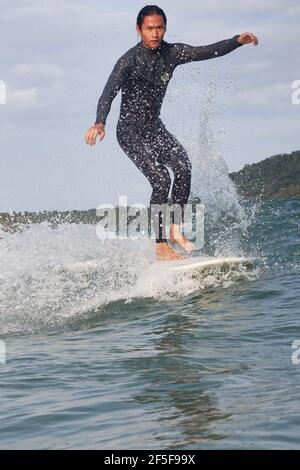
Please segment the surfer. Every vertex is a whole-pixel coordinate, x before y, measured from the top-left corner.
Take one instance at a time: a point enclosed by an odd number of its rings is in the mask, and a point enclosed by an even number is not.
[[[191,183],[191,163],[185,150],[175,137],[168,131],[160,118],[160,111],[167,87],[175,69],[179,65],[223,56],[245,44],[258,45],[258,40],[254,34],[247,32],[210,45],[196,47],[180,43],[168,43],[164,41],[167,23],[166,15],[162,9],[154,5],[147,5],[138,13],[136,28],[141,40],[138,44],[125,53],[117,62],[99,99],[95,124],[86,132],[85,140],[88,145],[95,145],[98,135],[101,142],[105,136],[106,119],[110,111],[112,102],[121,88],[122,90],[121,110],[117,126],[117,135],[118,143],[127,155],[150,182],[152,189],[150,208],[167,204],[171,183],[171,179],[168,168],[172,170],[174,177],[171,193],[172,203],[179,205],[183,209],[189,198]],[[158,219],[156,234],[156,255],[158,259],[179,259],[183,258],[179,253],[168,245],[168,240],[188,252],[193,251],[193,245],[182,233],[181,226],[173,222],[170,226],[170,235],[166,238],[162,212],[153,213]]]

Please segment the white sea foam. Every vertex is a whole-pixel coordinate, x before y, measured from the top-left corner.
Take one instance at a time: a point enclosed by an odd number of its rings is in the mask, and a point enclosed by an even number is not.
[[[153,271],[154,251],[154,243],[150,241],[108,240],[104,242],[97,239],[95,225],[62,225],[54,229],[45,223],[35,225],[29,225],[26,231],[11,234],[2,232],[0,244],[0,335],[34,332],[63,325],[70,319],[84,318],[92,312],[109,303],[120,300],[129,301],[133,299],[149,297],[159,300],[185,296],[197,290],[214,285],[227,286],[240,276],[236,272],[231,274],[211,275],[196,279],[172,276],[167,268]]]

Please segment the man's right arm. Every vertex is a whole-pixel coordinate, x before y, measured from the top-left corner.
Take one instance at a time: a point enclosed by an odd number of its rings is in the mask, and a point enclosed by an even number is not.
[[[129,65],[129,61],[123,55],[117,62],[112,72],[109,77],[102,94],[99,99],[97,109],[97,114],[95,124],[103,123],[105,126],[107,117],[110,111],[112,102],[121,88],[128,72]]]
[[[122,86],[124,82],[128,72],[129,68],[129,60],[124,55],[117,62],[112,72],[109,77],[102,94],[99,99],[97,108],[97,112],[95,124],[86,132],[85,139],[86,143],[91,145],[95,145],[98,134],[101,141],[105,136],[105,126],[107,117],[110,111],[112,102],[115,97]]]

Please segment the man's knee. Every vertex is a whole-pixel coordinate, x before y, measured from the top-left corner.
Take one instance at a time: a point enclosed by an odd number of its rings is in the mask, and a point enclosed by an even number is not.
[[[159,196],[159,200],[161,200],[161,202],[164,202],[168,196],[170,190],[171,184],[171,179],[170,175],[168,171],[167,171],[160,173],[152,182],[152,188],[156,195]]]
[[[171,178],[169,172],[166,170],[161,176],[161,185],[166,188],[170,188],[171,184]]]
[[[173,168],[174,174],[175,176],[186,179],[191,179],[192,169],[191,163],[189,159],[187,158],[179,158],[176,163],[174,170]]]

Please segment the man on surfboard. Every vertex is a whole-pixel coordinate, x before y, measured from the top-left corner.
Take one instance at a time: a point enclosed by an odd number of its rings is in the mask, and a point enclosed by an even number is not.
[[[138,13],[136,28],[141,40],[138,44],[125,53],[117,62],[106,84],[98,103],[96,120],[94,125],[86,132],[85,140],[88,145],[95,145],[98,135],[101,142],[105,136],[105,126],[112,102],[120,89],[122,89],[122,97],[120,114],[117,126],[117,138],[120,146],[141,172],[146,176],[152,187],[150,207],[162,206],[168,202],[171,180],[168,168],[172,170],[174,177],[171,193],[172,203],[180,206],[183,211],[189,197],[191,184],[191,163],[185,150],[175,137],[168,131],[159,117],[163,100],[170,80],[176,67],[189,62],[205,60],[222,56],[245,44],[258,45],[258,40],[254,34],[247,32],[210,45],[196,47],[180,43],[168,43],[163,40],[166,31],[167,19],[164,11],[154,4],[145,7]],[[168,245],[168,239],[190,254],[194,245],[182,234],[181,226],[173,222],[170,226],[170,236],[166,237],[163,225],[163,217],[161,211],[154,213],[154,217],[158,218],[156,233],[156,255],[158,259],[180,259],[184,257]]]

